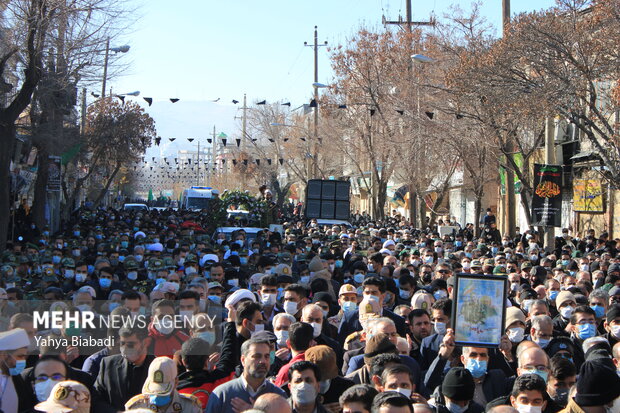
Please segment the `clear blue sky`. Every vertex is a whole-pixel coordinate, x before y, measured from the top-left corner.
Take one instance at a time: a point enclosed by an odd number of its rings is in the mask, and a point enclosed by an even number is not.
[[[191,149],[185,137],[206,137],[214,126],[232,136],[237,135],[239,121],[234,119],[237,107],[231,104],[232,99],[241,100],[246,92],[249,101],[291,101],[293,107],[308,101],[312,93],[313,71],[313,50],[303,45],[304,41],[313,43],[313,26],[318,25],[320,42],[327,40],[332,47],[343,42],[362,25],[382,30],[381,19],[383,14],[392,21],[405,14],[405,0],[318,0],[312,1],[290,0],[134,0],[141,3],[140,18],[130,33],[120,38],[119,43],[130,44],[131,50],[121,58],[131,64],[129,71],[121,77],[110,80],[109,85],[118,93],[140,90],[142,95],[136,100],[147,106],[141,97],[153,97],[154,103],[147,111],[154,117],[166,154],[173,154],[179,149]],[[440,20],[454,3],[467,10],[471,2],[454,0],[413,0],[413,20],[427,20],[432,12]],[[554,0],[512,0],[512,14],[554,6]],[[484,0],[483,15],[498,28],[501,23],[501,0]],[[319,82],[329,83],[331,76],[327,50],[322,47],[319,56]],[[160,154],[157,150],[149,150],[149,157]],[[180,98],[173,106],[167,98]],[[182,138],[170,144],[168,137]],[[217,104],[208,101],[221,98]]]

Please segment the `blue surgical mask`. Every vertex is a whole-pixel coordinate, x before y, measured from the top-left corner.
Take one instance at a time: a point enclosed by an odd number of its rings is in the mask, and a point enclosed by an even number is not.
[[[62,257],[54,255],[56,256],[52,256],[52,260],[53,264],[59,264],[61,260],[61,258]]]
[[[365,277],[365,274],[361,273],[356,273],[353,278],[355,283],[360,284],[364,281]]]
[[[240,264],[246,266],[248,262],[248,258],[246,257],[240,257]]]
[[[115,309],[120,306],[120,303],[116,302],[111,302],[108,307],[109,307],[109,311],[111,312]]]
[[[549,296],[550,300],[555,301],[559,293],[559,290],[553,290],[549,292]]]
[[[343,265],[343,261],[341,260],[336,260],[335,263],[335,268],[341,268]]]
[[[171,395],[150,395],[149,401],[152,404],[159,407],[168,405],[171,401],[172,399]]]
[[[20,375],[25,368],[26,366],[26,361],[24,360],[16,360],[16,366],[11,368],[9,368],[9,373],[11,376],[15,376]]]
[[[110,288],[112,281],[111,279],[106,278],[103,278],[99,279],[99,284],[101,288],[106,288],[104,289]]]
[[[127,249],[129,245],[129,242],[127,241],[121,241],[121,243],[120,243],[122,248]]]
[[[400,298],[404,300],[409,300],[407,299],[411,298],[411,291],[407,290],[399,289],[399,294]]]
[[[273,365],[275,361],[275,351],[270,351],[270,365]]]
[[[603,318],[601,317],[605,316],[605,309],[603,306],[599,305],[590,305],[591,309],[595,311],[595,314],[596,318]]]
[[[280,287],[277,290],[277,300],[280,301],[282,300],[284,292],[284,288]]]
[[[221,304],[221,298],[220,296],[210,295],[209,294],[208,299],[217,304]]]
[[[586,324],[582,324],[578,326],[578,335],[580,339],[585,340],[589,338],[594,337],[596,334],[596,328],[595,324],[592,324],[588,323]]]
[[[357,309],[357,303],[352,301],[344,301],[342,305],[342,309],[345,314],[352,313],[356,311]]]
[[[205,331],[196,334],[195,337],[203,340],[212,345],[213,344],[215,343],[216,337],[215,332],[211,331]]]
[[[455,241],[454,245],[457,247],[461,247],[462,245],[462,241]]]
[[[487,370],[487,360],[479,360],[471,358],[468,358],[465,368],[469,370],[474,378],[479,378],[486,374]]]

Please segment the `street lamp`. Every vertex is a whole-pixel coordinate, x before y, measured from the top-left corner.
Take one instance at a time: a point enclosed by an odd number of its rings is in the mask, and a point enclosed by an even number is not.
[[[129,45],[125,45],[117,47],[110,48],[110,41],[109,37],[106,41],[106,48],[105,53],[104,68],[102,88],[102,93],[101,95],[104,99],[106,91],[107,71],[108,62],[109,56],[109,52],[111,51],[115,53],[127,53],[131,47]]]

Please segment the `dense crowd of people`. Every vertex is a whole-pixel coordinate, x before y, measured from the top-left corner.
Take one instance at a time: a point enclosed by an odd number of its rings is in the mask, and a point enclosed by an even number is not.
[[[590,230],[577,235],[565,228],[552,246],[543,246],[540,235],[531,229],[511,236],[501,234],[490,211],[482,220],[483,228],[478,237],[471,225],[442,222],[455,230],[440,235],[438,226],[418,230],[399,217],[376,223],[366,214],[354,214],[355,226],[322,226],[299,219],[283,224],[283,232],[237,230],[228,234],[206,229],[204,214],[173,209],[146,211],[80,208],[60,233],[31,233],[29,238],[12,242],[0,258],[0,409],[1,413],[44,412],[112,413],[130,411],[233,413],[401,413],[620,413],[620,241]],[[458,341],[454,329],[454,287],[459,274],[502,277],[506,282],[503,334],[497,346],[481,347]],[[59,315],[58,325],[42,325],[42,313]]]

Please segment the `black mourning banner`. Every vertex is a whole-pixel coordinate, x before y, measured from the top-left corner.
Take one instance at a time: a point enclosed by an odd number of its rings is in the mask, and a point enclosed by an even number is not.
[[[538,226],[557,227],[561,227],[562,192],[561,194],[562,173],[562,169],[561,165],[534,164],[534,192],[532,202],[532,225]]]

